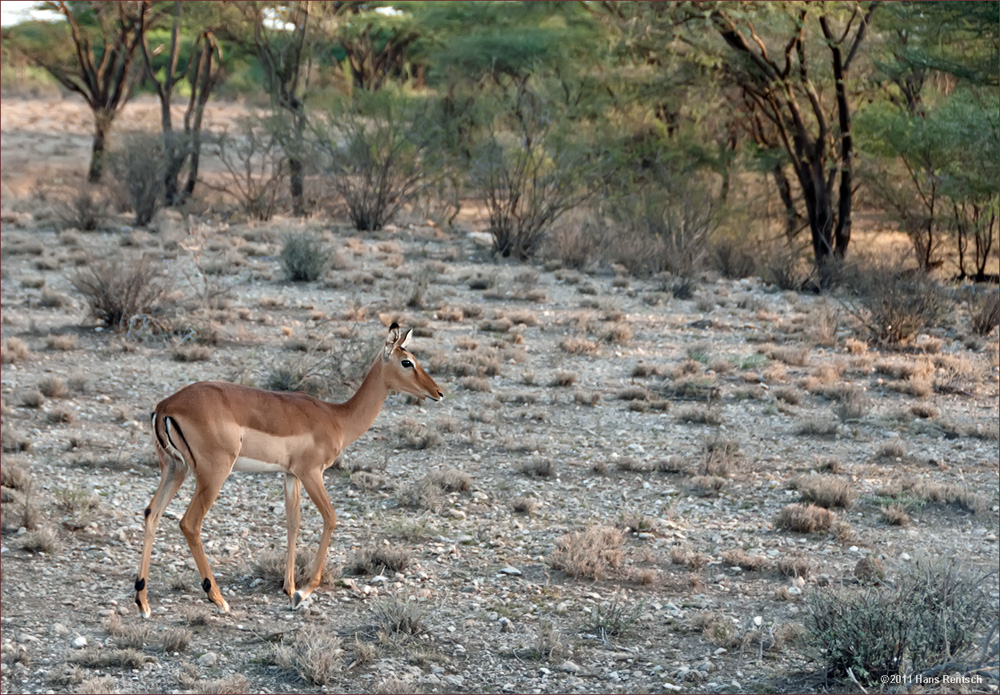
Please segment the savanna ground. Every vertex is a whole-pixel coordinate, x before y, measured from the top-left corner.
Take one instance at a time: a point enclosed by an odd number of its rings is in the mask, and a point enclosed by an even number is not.
[[[496,263],[490,256],[480,217],[468,212],[447,232],[413,212],[379,233],[357,233],[337,217],[247,222],[211,191],[184,212],[161,212],[147,230],[132,229],[124,213],[97,232],[74,230],[59,220],[59,205],[80,187],[89,149],[90,116],[74,99],[4,98],[2,114],[2,278],[3,396],[2,692],[736,692],[856,690],[849,679],[826,679],[804,628],[811,597],[883,577],[889,584],[915,562],[953,560],[973,572],[998,566],[998,442],[997,334],[974,336],[962,303],[943,324],[900,351],[870,345],[856,318],[832,297],[781,291],[756,279],[637,279],[609,270],[581,273],[552,260],[530,264]],[[222,379],[263,386],[311,371],[311,384],[336,401],[348,397],[394,319],[416,331],[412,351],[447,393],[442,403],[419,404],[393,395],[374,425],[326,474],[338,516],[325,583],[306,610],[292,613],[278,583],[285,538],[282,484],[274,474],[232,475],[204,524],[206,548],[233,612],[220,617],[207,601],[177,523],[194,487],[187,481],[160,526],[149,579],[152,620],[137,617],[132,589],[142,544],[142,515],[159,481],[147,418],[155,402],[196,379]],[[164,265],[172,282],[168,335],[156,321],[136,323],[126,334],[99,330],[69,279],[79,269],[117,250],[147,253]],[[304,231],[319,234],[333,254],[331,269],[316,283],[288,283],[278,260],[285,235]],[[997,692],[996,669],[961,684],[886,686],[886,690]],[[322,520],[306,500],[298,547],[314,549]],[[129,105],[119,124],[156,123],[153,101]],[[243,109],[216,104],[208,128],[219,131]],[[995,617],[995,574],[985,587]],[[879,241],[861,229],[856,246]]]

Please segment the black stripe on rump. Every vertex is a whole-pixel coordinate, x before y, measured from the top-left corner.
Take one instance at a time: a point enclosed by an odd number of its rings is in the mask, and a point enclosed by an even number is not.
[[[192,468],[196,468],[196,463],[193,452],[190,447],[181,429],[174,418],[167,416],[164,418],[165,424],[169,425],[167,428],[167,436],[175,450],[180,451],[180,450],[173,441],[171,437],[170,430],[171,427],[176,430],[187,452],[191,459],[190,464]]]

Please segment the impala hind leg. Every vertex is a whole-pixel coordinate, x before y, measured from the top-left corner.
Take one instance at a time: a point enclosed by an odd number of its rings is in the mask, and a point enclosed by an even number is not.
[[[306,586],[296,591],[292,597],[292,608],[298,608],[307,600],[320,583],[330,539],[336,524],[336,515],[323,483],[322,470],[318,468],[313,468],[305,473],[301,479],[302,484],[322,515],[324,522],[323,533],[309,572],[309,577]]]
[[[301,481],[294,475],[287,472],[284,482],[286,513],[287,541],[286,568],[283,587],[284,592],[291,598],[295,595],[295,577],[296,545],[300,522]]]
[[[214,503],[235,459],[233,457],[227,461],[212,461],[200,460],[200,467],[196,473],[196,488],[188,508],[181,520],[180,526],[188,544],[202,580],[202,587],[205,591],[209,600],[215,604],[221,614],[229,612],[229,606],[221,594],[204,551],[201,539],[202,523],[207,513]],[[213,475],[216,471],[222,473]]]
[[[147,582],[153,542],[160,520],[167,506],[176,493],[186,477],[187,467],[184,463],[169,456],[161,449],[157,449],[161,471],[161,481],[151,502],[145,511],[143,551],[139,570],[135,583],[136,594],[135,601],[142,615],[146,618],[150,617],[150,609],[147,597]]]

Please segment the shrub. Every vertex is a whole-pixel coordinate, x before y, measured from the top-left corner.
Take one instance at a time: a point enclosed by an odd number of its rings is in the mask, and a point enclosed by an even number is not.
[[[908,272],[897,266],[874,266],[845,268],[842,279],[850,290],[841,294],[841,300],[846,308],[861,322],[873,341],[882,344],[897,344],[906,342],[936,323],[946,310],[947,305],[940,287],[924,274],[919,272]]]
[[[170,283],[161,266],[145,254],[137,255],[116,254],[103,258],[91,258],[85,266],[70,277],[70,282],[83,295],[92,316],[105,326],[118,331],[129,328],[133,320],[140,316],[157,316],[165,307],[170,290]]]
[[[242,125],[240,138],[225,133],[219,137],[212,148],[226,169],[228,182],[220,188],[238,201],[246,215],[262,221],[269,220],[277,210],[284,182],[289,174],[288,162],[283,154],[279,140],[265,125],[255,120],[248,120]]]
[[[993,289],[978,291],[971,289],[965,293],[965,300],[970,316],[970,323],[972,330],[976,335],[985,336],[1000,324],[1000,293]]]
[[[108,214],[108,203],[90,190],[83,190],[68,201],[57,205],[56,214],[65,228],[73,228],[85,231],[92,231],[98,229],[104,222]]]
[[[533,91],[526,81],[522,81],[498,97],[497,118],[490,119],[482,139],[472,150],[471,180],[482,195],[488,218],[488,230],[492,236],[494,253],[525,260],[534,254],[552,226],[562,215],[580,205],[590,194],[583,175],[586,170],[578,151],[560,130],[570,122],[568,117],[554,118],[547,108],[547,100]]]
[[[346,205],[349,216],[357,230],[380,230],[419,192],[430,176],[427,164],[421,157],[430,143],[430,124],[425,116],[386,91],[374,94],[355,92],[349,107],[327,112],[323,118],[312,123],[312,133],[317,150],[321,153],[320,170]]]
[[[589,528],[585,531],[567,534],[556,539],[556,548],[551,555],[551,564],[556,569],[562,570],[571,576],[588,578],[594,580],[601,579],[609,567],[618,568],[621,564],[623,557],[624,532],[616,528],[598,525]]]
[[[981,632],[995,621],[995,611],[986,580],[993,574],[980,574],[967,570],[954,560],[933,562],[918,562],[897,580],[894,587],[880,585],[857,590],[846,589],[810,593],[805,623],[808,645],[822,663],[830,676],[843,676],[851,672],[861,685],[877,686],[882,677],[919,673],[943,664],[959,665],[966,656],[975,656],[974,648]],[[987,658],[987,650],[982,650],[980,661]],[[966,668],[976,668],[977,664],[971,661]]]
[[[288,280],[295,282],[311,282],[320,278],[329,265],[329,255],[322,242],[318,237],[305,233],[293,233],[285,237],[280,255],[282,266]]]
[[[120,147],[111,151],[108,158],[112,172],[121,191],[134,213],[136,225],[141,227],[148,224],[162,203],[162,196],[164,192],[168,162],[161,136],[152,133],[135,132],[124,135]]]

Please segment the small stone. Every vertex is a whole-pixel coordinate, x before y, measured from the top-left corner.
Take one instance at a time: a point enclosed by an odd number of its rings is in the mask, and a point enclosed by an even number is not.
[[[218,655],[214,652],[209,651],[204,654],[197,659],[198,666],[207,667],[212,667],[216,665],[218,661]]]
[[[86,638],[82,636],[77,636],[71,643],[72,648],[77,649],[81,649],[87,646],[88,642]]]
[[[522,572],[518,568],[511,566],[504,566],[500,571],[501,574],[505,574],[511,576],[521,576]]]

